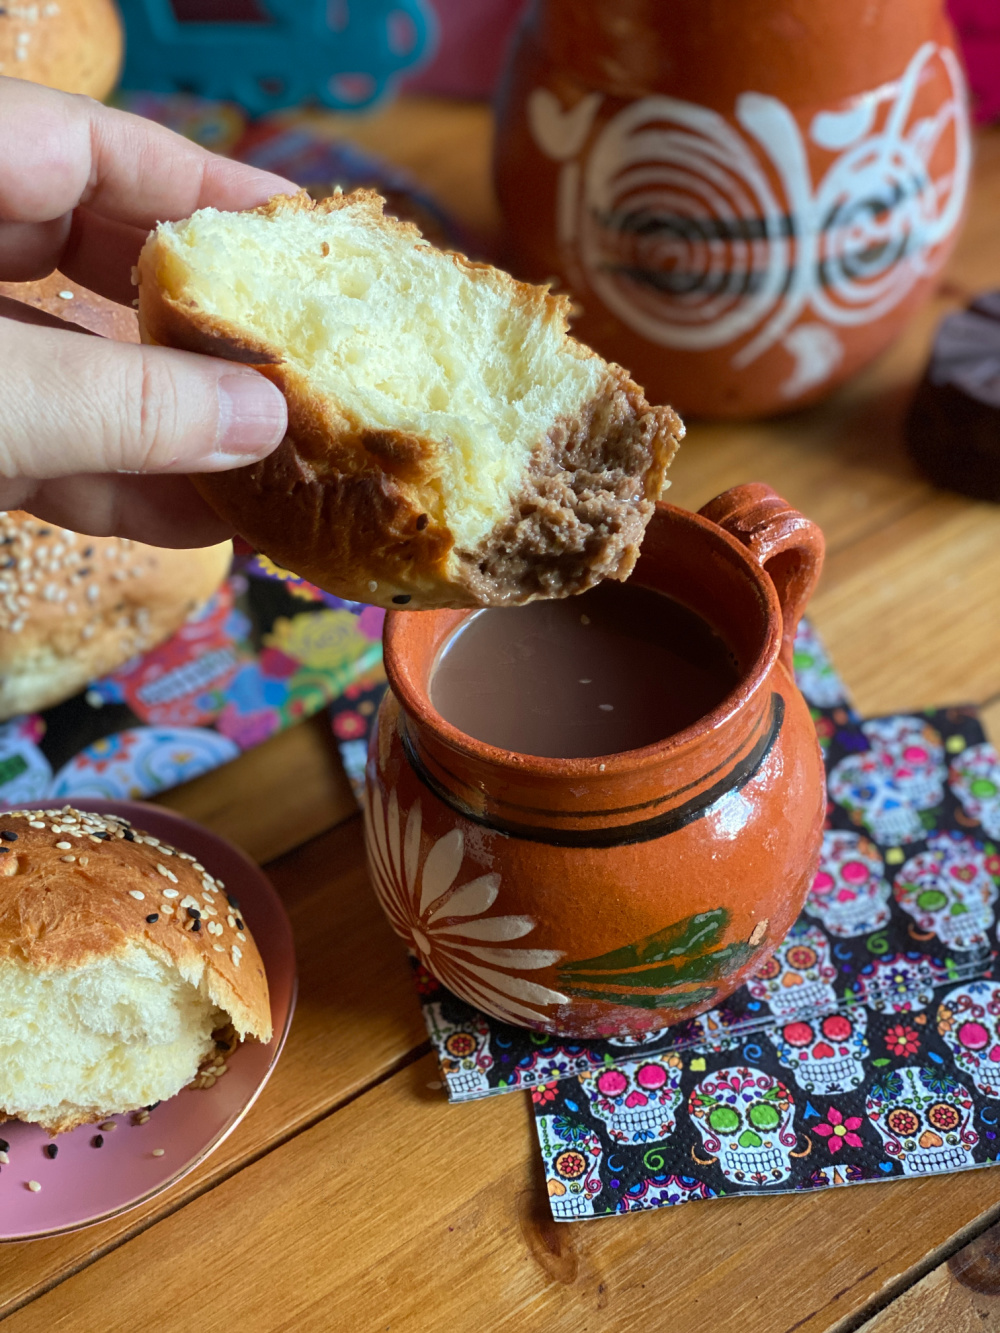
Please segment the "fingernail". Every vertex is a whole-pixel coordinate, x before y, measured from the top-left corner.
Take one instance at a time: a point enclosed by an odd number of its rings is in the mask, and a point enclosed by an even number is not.
[[[232,373],[224,375],[218,380],[219,425],[215,451],[240,456],[265,456],[280,442],[287,430],[287,407],[282,393],[262,375],[248,372],[244,374]]]

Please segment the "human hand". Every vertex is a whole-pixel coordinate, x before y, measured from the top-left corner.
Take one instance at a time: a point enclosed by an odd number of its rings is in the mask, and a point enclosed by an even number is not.
[[[180,351],[115,342],[67,329],[4,301],[0,305],[0,509],[26,508],[44,520],[92,535],[119,535],[168,546],[206,545],[232,534],[197,493],[185,474],[239,467],[267,456],[287,429],[283,395],[250,367]],[[150,121],[26,82],[0,76],[0,281],[36,280],[56,268],[83,285],[125,305],[132,301],[131,271],[148,232],[158,221],[179,219],[204,206],[241,210],[298,187],[282,178],[212,154]]]

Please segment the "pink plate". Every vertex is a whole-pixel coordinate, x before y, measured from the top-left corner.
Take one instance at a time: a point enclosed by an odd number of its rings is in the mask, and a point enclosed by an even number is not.
[[[84,1126],[53,1139],[39,1127],[18,1122],[0,1123],[0,1137],[9,1143],[9,1163],[0,1166],[0,1241],[33,1239],[75,1230],[123,1213],[167,1189],[203,1161],[236,1127],[258,1096],[279,1058],[292,1018],[297,988],[292,930],[280,899],[262,871],[231,844],[167,809],[138,802],[82,799],[74,803],[84,810],[123,815],[140,828],[197,857],[238,900],[263,958],[269,985],[274,1036],[266,1046],[251,1039],[228,1057],[228,1072],[209,1089],[186,1090],[155,1108],[146,1124],[136,1125],[131,1114],[113,1117],[118,1128],[104,1132],[103,1148],[93,1147],[97,1126]],[[66,801],[35,801],[32,808],[62,808]],[[44,1150],[55,1142],[59,1155],[52,1161]],[[42,1185],[38,1193],[28,1189],[29,1180]]]

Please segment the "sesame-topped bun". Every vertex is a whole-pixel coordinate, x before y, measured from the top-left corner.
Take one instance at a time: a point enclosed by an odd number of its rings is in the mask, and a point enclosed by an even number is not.
[[[35,1122],[55,1133],[170,1098],[193,1080],[214,1046],[213,1031],[230,1023],[239,1036],[270,1040],[271,1026],[267,979],[258,949],[226,887],[189,854],[133,828],[124,818],[81,812],[68,806],[59,811],[13,811],[0,814],[0,1117]]]
[[[380,195],[360,190],[314,202],[304,191],[239,214],[203,208],[184,221],[161,224],[146,241],[136,270],[143,340],[253,364],[285,393],[289,430],[280,447],[259,464],[192,478],[203,495],[258,551],[331,592],[391,609],[507,605],[582,592],[604,578],[628,578],[684,427],[669,407],[652,405],[622,367],[608,363],[568,334],[569,299],[515,280],[501,270],[428,245],[414,225],[385,216]]]
[[[0,512],[0,720],[49,707],[77,693],[82,687],[168,637],[215,592],[228,573],[232,552],[231,542],[197,550],[164,550],[125,539],[87,537],[44,523],[20,511]]]

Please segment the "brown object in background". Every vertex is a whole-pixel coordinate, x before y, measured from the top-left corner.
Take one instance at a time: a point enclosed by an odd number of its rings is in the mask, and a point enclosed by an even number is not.
[[[583,310],[573,332],[603,355],[627,366],[653,401],[671,401],[682,416],[739,417],[785,411],[817,400],[864,366],[896,338],[931,293],[958,231],[971,159],[963,77],[943,0],[632,0],[537,0],[518,33],[498,112],[494,173],[514,273],[531,281],[555,277]]]
[[[159,549],[126,539],[82,536],[17,511],[0,514],[0,720],[49,707],[77,693],[91,681],[117,668],[138,652],[147,651],[174,633],[216,590],[228,574],[232,552],[231,542],[204,549],[180,550]]]
[[[30,3],[21,0],[0,7],[0,74],[30,81],[68,92],[84,94],[102,100],[110,94],[119,77],[123,52],[123,33],[121,21],[112,0],[34,0]]]
[[[104,337],[118,341],[140,343],[136,311],[88,290],[59,272],[55,271],[44,279],[24,283],[0,282],[0,297],[12,300]],[[0,299],[0,316],[17,315]]]
[[[979,296],[969,308],[946,317],[939,325],[928,367],[914,397],[905,423],[908,451],[929,479],[939,486],[976,498],[1000,503],[1000,291]]]

